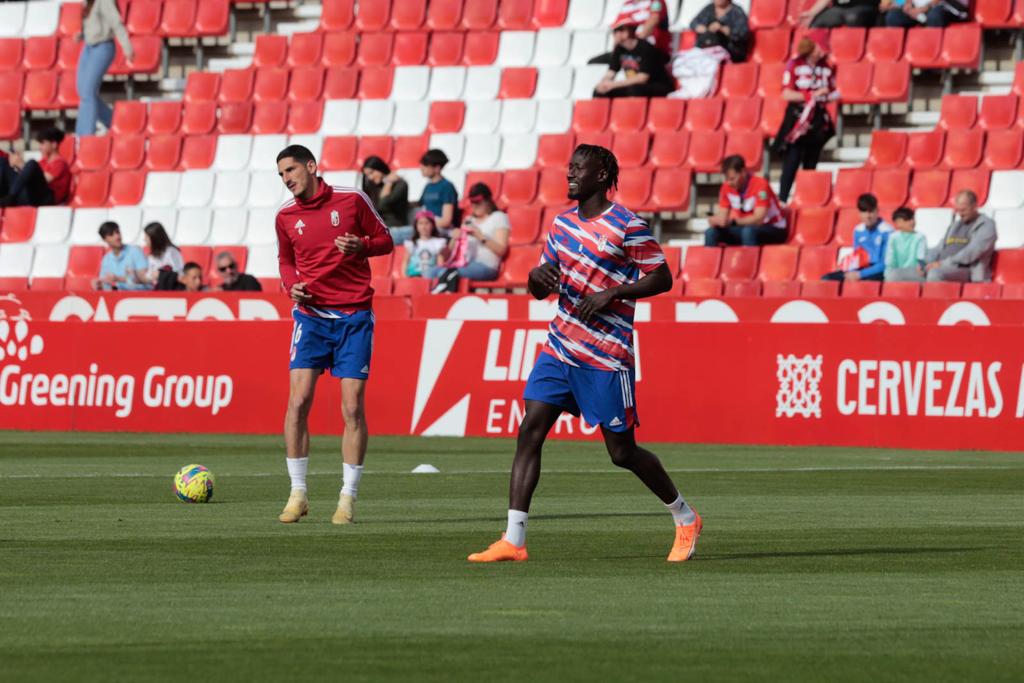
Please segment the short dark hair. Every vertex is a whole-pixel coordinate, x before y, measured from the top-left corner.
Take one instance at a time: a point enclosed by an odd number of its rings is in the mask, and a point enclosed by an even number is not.
[[[964,189],[957,193],[957,197],[963,196],[970,202],[972,206],[976,206],[978,203],[978,198],[977,194],[973,191],[969,189]]]
[[[390,174],[391,170],[387,163],[380,157],[375,155],[371,155],[366,158],[363,163],[363,168],[378,171],[386,175]]]
[[[746,164],[744,158],[739,155],[730,155],[723,159],[721,166],[721,172],[724,174],[730,171],[736,172],[738,173],[746,170]]]
[[[423,155],[420,160],[420,164],[424,166],[434,166],[443,168],[449,163],[449,159],[443,151],[435,148],[436,149],[428,149]]]
[[[579,155],[585,159],[596,159],[606,172],[607,176],[606,187],[614,189],[617,188],[619,172],[619,167],[617,159],[611,151],[603,146],[586,144],[580,144],[574,149],[573,156]]]
[[[202,271],[201,266],[197,263],[193,261],[189,261],[184,264],[182,271],[183,273],[193,269]]]
[[[58,128],[52,126],[44,129],[37,133],[36,138],[37,142],[53,142],[60,144],[65,139],[65,132]]]
[[[877,198],[872,193],[862,193],[857,200],[857,209],[862,212],[877,211],[879,204]]]
[[[115,222],[111,221],[107,221],[101,224],[98,231],[101,239],[105,239],[115,233],[120,233],[119,225]]]
[[[284,158],[292,158],[302,164],[312,162],[316,163],[316,160],[312,152],[307,147],[300,145],[289,145],[282,150],[277,156],[276,162],[280,162]]]
[[[913,210],[908,207],[900,207],[893,212],[892,217],[894,221],[901,220],[908,221],[913,220],[915,215]]]

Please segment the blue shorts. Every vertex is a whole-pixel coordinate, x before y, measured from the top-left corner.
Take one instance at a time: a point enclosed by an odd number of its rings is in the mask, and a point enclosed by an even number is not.
[[[562,362],[546,352],[541,352],[531,373],[524,392],[524,399],[539,401],[559,407],[576,416],[582,415],[588,424],[601,427],[614,432],[624,432],[640,425],[635,404],[635,375],[633,371],[606,371],[572,366]]]
[[[293,308],[294,323],[290,351],[290,369],[312,369],[329,370],[333,376],[341,378],[367,379],[372,353],[374,325],[374,316],[371,310],[358,311],[350,314],[335,312],[339,318],[325,318],[308,315]]]

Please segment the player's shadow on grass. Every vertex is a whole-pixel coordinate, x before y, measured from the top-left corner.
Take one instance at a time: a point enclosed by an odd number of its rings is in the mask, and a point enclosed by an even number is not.
[[[993,549],[993,547],[935,547],[913,548],[858,548],[848,549],[770,552],[702,555],[698,558],[702,561],[719,561],[798,558],[867,556],[947,554],[954,553],[974,553]]]

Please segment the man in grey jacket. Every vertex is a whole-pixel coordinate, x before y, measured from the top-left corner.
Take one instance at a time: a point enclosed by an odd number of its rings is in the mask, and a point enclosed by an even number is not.
[[[957,194],[954,204],[956,217],[938,247],[929,250],[926,268],[927,281],[984,282],[992,280],[992,262],[996,237],[996,227],[992,219],[979,213],[977,196],[973,191],[965,190]]]

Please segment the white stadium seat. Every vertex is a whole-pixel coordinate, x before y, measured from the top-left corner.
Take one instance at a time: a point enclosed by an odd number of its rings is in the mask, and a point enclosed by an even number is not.
[[[35,226],[31,241],[35,244],[53,244],[65,242],[68,238],[72,221],[72,208],[60,206],[41,207],[37,210]]]
[[[506,169],[523,169],[530,168],[535,164],[538,146],[538,135],[533,133],[503,136],[502,151],[500,162],[500,167]]]
[[[581,31],[574,33],[573,38],[569,63],[574,66],[582,66],[587,64],[590,59],[609,51],[610,37],[608,30],[599,30],[597,31]],[[607,66],[603,67],[607,70]]]
[[[318,161],[322,152],[323,142],[323,135],[319,134],[296,134],[289,137],[288,145],[300,145],[306,147]],[[271,159],[270,169],[276,170],[276,166],[272,163],[276,156]]]
[[[465,154],[466,141],[464,135],[460,133],[443,133],[441,134],[432,134],[430,138],[429,147],[439,149],[445,152],[449,159],[449,165],[453,167],[460,167]]]
[[[108,220],[108,208],[80,208],[74,211],[69,242],[74,245],[102,245],[103,242],[98,233],[99,226]],[[122,232],[122,238],[126,238]]]
[[[354,133],[357,126],[360,108],[358,100],[330,100],[325,103],[321,133],[326,136],[350,135]]]
[[[562,99],[567,99],[571,97],[574,77],[574,68],[570,66],[559,66],[555,67],[539,67],[538,72],[538,78],[535,96],[537,100]]]
[[[949,208],[922,208],[915,211],[916,231],[925,235],[929,249],[938,246],[945,234],[953,218],[953,211]]]
[[[249,193],[250,175],[248,171],[235,171],[233,172],[221,172],[216,174],[215,189],[213,196],[212,206],[216,208],[225,208],[240,207],[244,205]]]
[[[176,204],[179,193],[182,175],[178,172],[149,172],[146,178],[146,184],[142,202],[143,206],[150,207],[170,207]]]
[[[124,243],[133,243],[138,240],[142,227],[142,209],[138,206],[117,206],[109,209],[107,219],[118,224]]]
[[[189,170],[182,173],[179,190],[177,206],[186,208],[205,207],[209,205],[213,196],[215,180],[215,172],[204,170]]]
[[[411,202],[418,201],[422,194],[427,182],[426,178],[422,174],[419,168],[413,169],[401,169],[397,171],[398,175],[404,179],[408,186],[408,197]],[[444,173],[447,178],[450,172],[447,166]]]
[[[1024,208],[1003,209],[991,214],[996,224],[997,234],[996,248],[1000,249],[1024,247]]]
[[[502,134],[516,134],[533,132],[536,125],[538,104],[536,100],[526,99],[510,99],[503,102],[499,129]]]
[[[496,64],[501,67],[523,67],[531,64],[534,53],[536,35],[534,31],[502,31],[500,35],[499,47]]]
[[[248,168],[264,171],[274,170],[276,157],[288,144],[288,136],[283,134],[275,135],[254,135]]]
[[[677,32],[689,30],[689,25],[699,12],[708,4],[702,0],[682,0],[681,6],[674,16],[670,18],[672,31]]]
[[[422,135],[426,130],[429,122],[430,102],[424,99],[419,101],[405,101],[397,103],[392,127],[391,134],[397,136]]]
[[[1024,171],[1016,170],[998,170],[992,172],[986,208],[990,210],[997,209],[1024,207],[1024,192],[1021,191],[1024,186]]]
[[[493,133],[497,131],[501,120],[502,100],[473,100],[466,103],[466,108],[463,127],[461,132],[465,134],[476,134]]]
[[[55,0],[35,0],[28,3],[24,24],[21,35],[25,37],[43,36],[50,36],[57,32],[61,3]]]
[[[467,67],[461,66],[447,66],[443,67],[437,67],[433,69],[428,97],[428,101],[456,101],[462,99],[467,77]]]
[[[178,211],[177,226],[174,241],[180,245],[198,245],[205,244],[210,234],[212,219],[212,210],[208,208],[185,208]]]
[[[278,207],[285,201],[287,189],[276,172],[268,171],[256,171],[251,174],[249,186],[249,194],[246,206],[263,208]]]
[[[246,272],[251,275],[258,278],[267,277],[279,277],[280,272],[279,267],[277,245],[254,245],[249,247],[246,268]]]
[[[29,243],[5,243],[0,245],[0,277],[21,278],[27,278],[31,273],[35,246]]]
[[[466,169],[447,169],[446,167],[444,175],[455,187],[460,197],[465,194],[465,183],[467,171]]]
[[[544,100],[539,102],[535,132],[539,134],[559,134],[567,132],[571,128],[574,105],[573,101],[566,99]]]
[[[222,171],[238,171],[248,167],[252,156],[253,136],[249,135],[221,135],[217,138],[215,159],[213,165],[213,170]]]
[[[463,99],[468,100],[492,100],[498,97],[500,89],[501,69],[496,66],[476,66],[467,68],[467,73]]]
[[[349,170],[347,171],[335,171],[324,173],[323,175],[324,181],[333,186],[350,187],[359,187],[359,171]]]
[[[618,16],[622,6],[625,0],[606,0],[605,5],[605,13],[601,23],[601,25],[610,28],[613,23]]]
[[[248,212],[247,208],[217,208],[213,213],[208,241],[212,245],[230,245],[243,243],[247,226]]]
[[[4,2],[0,4],[0,37],[22,37],[23,33],[23,28],[25,23],[27,2]]]
[[[431,71],[430,66],[398,66],[395,70],[390,99],[396,101],[421,101],[428,95]]]
[[[532,65],[539,67],[563,66],[568,61],[571,48],[571,33],[561,28],[550,28],[538,30]]]
[[[142,215],[142,229],[134,243],[141,245],[145,244],[145,236],[144,231],[145,227],[153,223],[159,223],[172,240],[176,237],[176,230],[178,219],[178,213],[175,208],[166,207],[162,208],[145,208]]]
[[[67,268],[70,246],[63,244],[36,245],[32,266],[31,278],[64,278]]]
[[[501,151],[502,136],[490,134],[468,134],[466,138],[466,146],[464,158],[459,166],[471,170],[489,170],[498,167]]]
[[[593,98],[593,91],[597,84],[608,70],[605,65],[589,65],[577,68],[574,78],[574,85],[572,97],[573,100],[584,100]]]
[[[276,235],[275,222],[277,209],[252,209],[249,214],[245,240],[245,245],[276,244]]]
[[[589,30],[601,27],[604,19],[605,0],[571,0],[564,28],[572,31]],[[619,0],[610,0],[615,3]]]
[[[395,104],[388,100],[363,100],[360,108],[357,127],[357,133],[362,136],[379,135],[388,135],[393,124]]]

